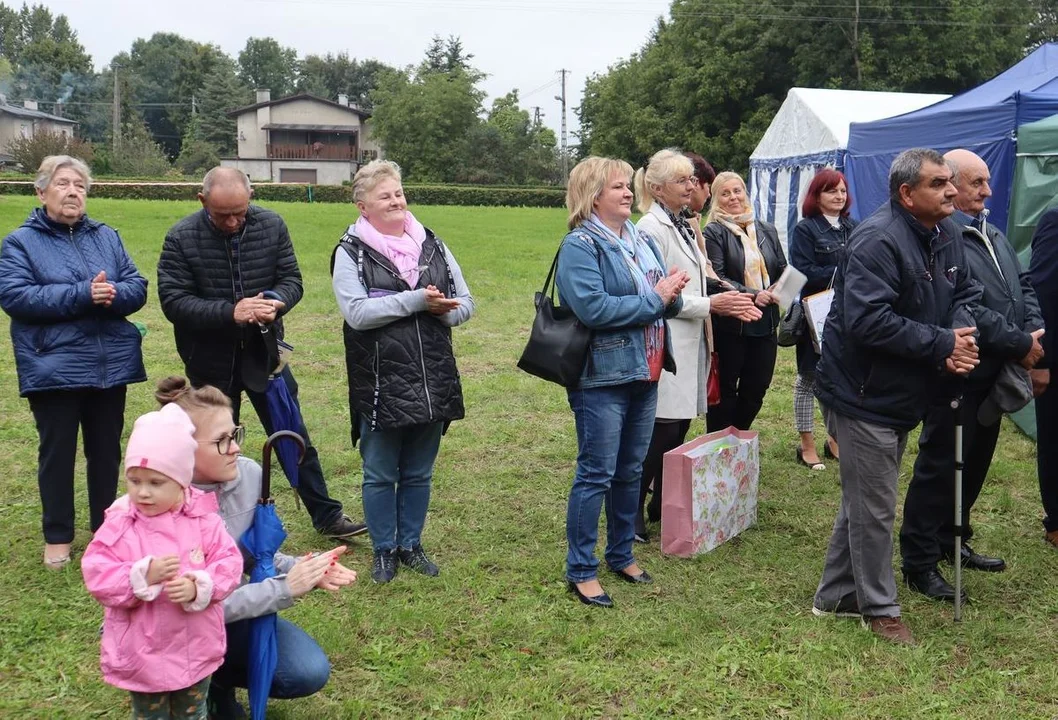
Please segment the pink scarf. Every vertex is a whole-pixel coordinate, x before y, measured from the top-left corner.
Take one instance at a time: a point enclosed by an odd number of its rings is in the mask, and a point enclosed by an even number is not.
[[[397,269],[401,277],[406,280],[410,288],[416,288],[419,277],[419,261],[423,243],[426,237],[425,228],[409,211],[405,211],[404,232],[400,237],[383,234],[370,223],[365,217],[361,216],[354,224],[354,233],[369,247],[386,257]]]

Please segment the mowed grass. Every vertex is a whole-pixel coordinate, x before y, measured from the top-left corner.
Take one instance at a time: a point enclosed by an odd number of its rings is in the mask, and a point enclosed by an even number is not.
[[[1033,446],[1005,419],[997,457],[974,518],[978,549],[1006,557],[1011,569],[1002,575],[965,575],[972,602],[957,626],[950,609],[900,590],[904,614],[921,643],[911,650],[880,643],[853,621],[816,619],[810,607],[840,494],[835,465],[818,474],[795,464],[792,418],[793,351],[782,350],[776,376],[758,425],[762,463],[758,525],[714,552],[691,560],[663,558],[656,541],[635,551],[657,581],[646,589],[601,577],[618,606],[613,611],[591,611],[570,598],[563,580],[566,500],[577,448],[565,392],[514,367],[532,319],[531,293],[539,289],[565,225],[560,210],[418,207],[415,213],[448,242],[463,268],[479,309],[472,321],[455,331],[456,352],[465,383],[467,419],[454,424],[442,443],[424,544],[443,569],[436,580],[402,572],[390,585],[374,586],[368,576],[371,552],[366,538],[352,541],[347,559],[363,580],[337,596],[315,591],[283,614],[317,638],[334,663],[331,682],[314,698],[270,703],[273,718],[432,717],[529,718],[1051,718],[1058,715],[1056,552],[1043,544]],[[0,717],[127,717],[126,695],[102,683],[98,667],[100,608],[85,592],[76,562],[57,574],[42,567],[39,499],[35,480],[37,439],[26,401],[19,398],[4,316],[0,323],[5,347],[0,365],[0,497]],[[360,518],[360,456],[350,447],[341,325],[328,277],[329,253],[356,212],[346,205],[269,204],[287,219],[305,279],[306,296],[288,317],[288,338],[296,347],[295,368],[307,423],[322,456],[330,491]],[[182,370],[156,296],[155,265],[166,229],[196,204],[89,199],[90,214],[118,228],[150,287],[148,305],[136,316],[150,327],[144,349],[151,380]],[[284,549],[294,554],[326,546],[280,479],[277,503],[291,533]],[[31,198],[0,197],[0,229],[16,228],[35,204]],[[153,408],[150,384],[130,387],[125,432],[137,415]],[[89,540],[82,463],[79,459],[77,555]],[[259,459],[262,431],[251,413],[246,453]],[[911,442],[902,480],[905,485],[916,450]]]

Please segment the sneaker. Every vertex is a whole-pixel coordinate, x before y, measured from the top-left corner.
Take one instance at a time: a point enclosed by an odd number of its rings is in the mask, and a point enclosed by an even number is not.
[[[394,578],[397,573],[398,565],[396,548],[388,550],[375,550],[371,574],[372,580],[377,584],[382,584],[390,582]]]
[[[900,617],[869,617],[865,616],[860,619],[863,627],[883,639],[897,644],[908,645],[914,645],[915,641],[909,629],[902,621]]]
[[[421,544],[417,544],[412,549],[408,550],[402,548],[397,551],[400,562],[416,572],[432,577],[439,576],[439,567],[429,559],[422,548]]]
[[[366,523],[354,523],[347,515],[343,514],[333,523],[327,527],[319,530],[320,535],[333,539],[340,540],[350,538],[364,534],[368,529]]]
[[[237,701],[234,688],[224,688],[211,684],[207,697],[207,715],[210,720],[245,720],[247,716],[241,704]]]
[[[851,595],[840,602],[834,608],[824,608],[814,603],[812,609],[812,614],[817,617],[856,618],[862,616],[855,601]]]

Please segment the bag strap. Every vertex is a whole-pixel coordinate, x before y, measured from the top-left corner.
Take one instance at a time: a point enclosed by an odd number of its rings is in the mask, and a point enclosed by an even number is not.
[[[836,265],[835,267],[830,280],[826,289],[830,291],[833,287],[835,280],[838,267]]]
[[[551,298],[553,305],[555,301],[554,293],[556,277],[558,259],[561,251],[562,243],[560,243],[551,267],[547,276],[542,290],[540,295]],[[595,240],[590,234],[582,232],[578,232],[577,237],[591,243],[601,268],[601,254]]]

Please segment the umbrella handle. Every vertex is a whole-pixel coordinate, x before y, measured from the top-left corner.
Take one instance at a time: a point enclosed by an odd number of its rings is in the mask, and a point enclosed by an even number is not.
[[[298,447],[298,465],[303,461],[306,450],[305,441],[303,437],[297,433],[286,430],[281,430],[274,433],[267,438],[263,447],[261,499],[267,499],[270,495],[271,471],[271,460],[273,445],[279,439],[288,438],[294,441]]]

